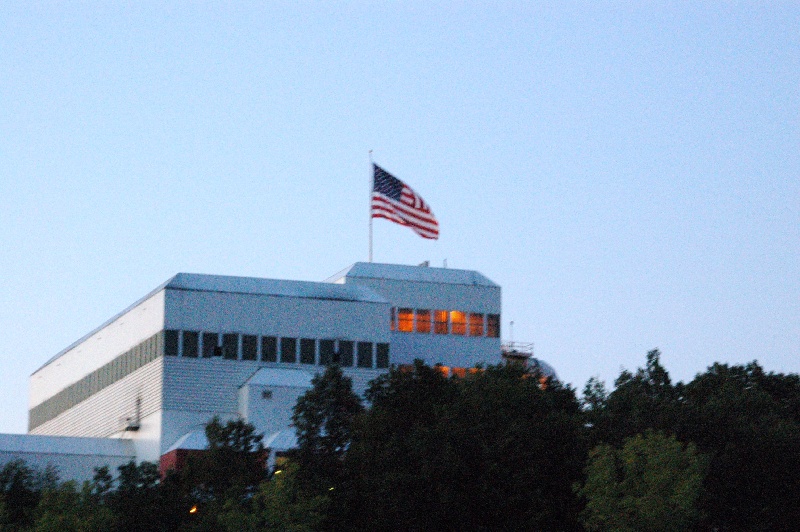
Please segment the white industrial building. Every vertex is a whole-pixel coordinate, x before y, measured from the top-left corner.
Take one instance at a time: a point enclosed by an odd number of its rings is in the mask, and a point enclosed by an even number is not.
[[[255,425],[269,447],[277,451],[295,444],[289,416],[298,396],[310,387],[311,378],[330,362],[338,363],[353,381],[355,390],[362,394],[369,382],[392,365],[410,364],[416,357],[458,376],[477,364],[498,363],[501,359],[500,326],[501,288],[477,271],[367,263],[357,263],[321,283],[181,273],[46,362],[30,378],[29,435],[37,435],[39,448],[55,449],[68,440],[89,448],[101,446],[110,439],[122,441],[102,452],[143,460],[157,461],[174,450],[196,446],[204,425],[216,414],[224,420],[239,417]],[[10,457],[0,440],[0,463]],[[53,450],[52,462],[59,466],[60,455]]]

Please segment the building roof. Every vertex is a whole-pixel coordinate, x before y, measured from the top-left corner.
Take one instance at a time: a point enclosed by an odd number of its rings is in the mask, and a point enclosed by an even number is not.
[[[296,434],[294,430],[286,429],[275,433],[274,433],[269,436],[264,438],[263,443],[264,447],[276,451],[284,451],[298,447],[298,442]]]
[[[403,281],[424,282],[444,284],[473,285],[495,287],[500,287],[478,271],[444,268],[374,263],[357,262],[326,280],[326,282],[334,283],[346,278],[382,279]]]
[[[367,287],[304,281],[265,279],[259,278],[179,273],[171,279],[163,286],[167,289],[224,292],[288,297],[381,303],[388,303],[385,299]]]
[[[164,454],[171,452],[178,449],[185,450],[204,450],[208,448],[208,440],[204,430],[197,430],[188,433],[179,438]]]
[[[111,456],[135,457],[133,441],[124,439],[55,436],[23,434],[0,434],[0,451],[20,453]]]
[[[347,285],[318,282],[268,279],[248,277],[184,273],[179,273],[174,276],[128,307],[82,337],[55,355],[32,373],[34,374],[50,364],[137,306],[164,289],[195,291],[205,291],[262,295],[343,301],[355,301],[371,303],[389,303],[386,299],[367,287],[354,285]]]
[[[308,372],[300,369],[276,368],[262,368],[257,371],[246,381],[244,385],[250,384],[268,386],[279,386],[294,387],[311,388],[312,375]]]

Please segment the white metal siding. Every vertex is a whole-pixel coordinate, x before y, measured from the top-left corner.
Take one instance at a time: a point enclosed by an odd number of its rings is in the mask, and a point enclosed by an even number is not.
[[[163,358],[158,358],[51,420],[32,430],[32,434],[99,437],[107,437],[119,432],[124,426],[125,418],[134,418],[136,411],[136,403],[137,397],[141,398],[141,416],[146,416],[160,410],[162,406],[162,398]],[[136,438],[136,433],[128,432],[129,437]]]
[[[32,408],[93,371],[101,367],[116,357],[155,334],[164,328],[164,291],[162,290],[105,326],[59,357],[30,376],[29,408]]]

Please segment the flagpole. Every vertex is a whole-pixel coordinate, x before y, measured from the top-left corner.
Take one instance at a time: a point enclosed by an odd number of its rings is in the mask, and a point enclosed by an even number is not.
[[[369,152],[370,168],[370,189],[369,196],[370,200],[369,215],[369,262],[372,263],[373,261],[373,228],[372,205],[372,194],[374,186],[374,172],[372,156],[372,151],[370,148]]]

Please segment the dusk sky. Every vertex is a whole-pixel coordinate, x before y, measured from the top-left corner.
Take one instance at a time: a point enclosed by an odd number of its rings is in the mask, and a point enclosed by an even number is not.
[[[800,372],[800,2],[174,2],[8,2],[0,4],[0,326],[5,340],[0,348],[0,432],[26,432],[29,375],[57,353],[179,272],[320,281],[367,256],[370,183],[369,149],[377,163],[419,192],[439,219],[440,239],[432,242],[383,219],[374,223],[374,261],[476,269],[503,287],[503,340],[525,341],[578,391],[594,375],[611,385],[621,370],[643,366],[647,351],[658,347],[672,379],[687,381],[716,361],[734,364],[757,360],[770,372]]]

